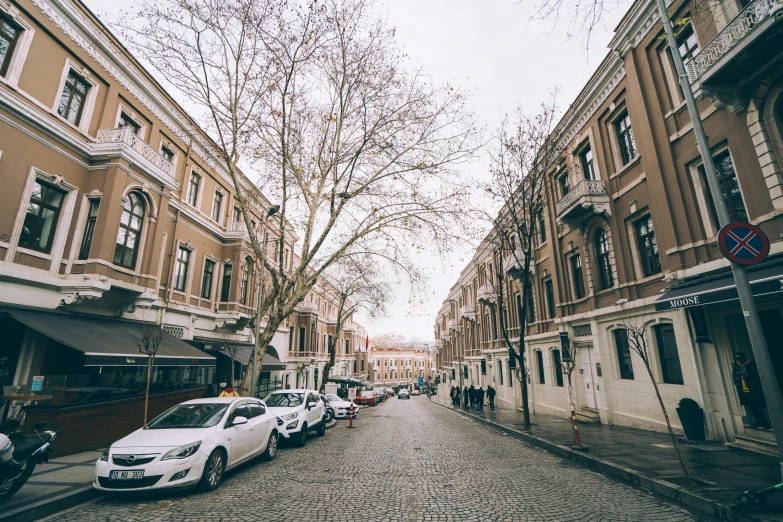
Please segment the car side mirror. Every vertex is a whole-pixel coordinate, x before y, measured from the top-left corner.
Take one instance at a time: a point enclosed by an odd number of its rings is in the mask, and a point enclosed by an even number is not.
[[[246,417],[240,416],[236,416],[232,422],[232,426],[236,426],[245,424],[249,421]]]
[[[307,404],[307,409],[310,410],[316,407],[317,403],[315,402],[311,402]]]

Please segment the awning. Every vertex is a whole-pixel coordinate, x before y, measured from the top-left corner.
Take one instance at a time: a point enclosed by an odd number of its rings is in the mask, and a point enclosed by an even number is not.
[[[227,350],[227,341],[224,339],[215,339],[203,337],[196,337],[194,341],[200,343],[208,353],[219,353],[230,358],[230,354]],[[251,359],[254,345],[251,343],[233,343],[237,348],[234,359],[244,365]],[[269,353],[265,353],[262,362],[261,371],[280,371],[286,369],[286,365],[276,357]]]
[[[140,352],[138,344],[147,327],[155,335],[160,335],[160,342],[153,364],[157,366],[215,366],[215,358],[203,352],[166,332],[158,324],[53,312],[46,312],[12,308],[0,308],[0,311],[33,329],[50,338],[85,354],[85,366],[146,366],[148,357]]]
[[[705,305],[739,299],[731,269],[725,269],[708,276],[702,277],[672,287],[656,301],[656,311],[662,311]],[[751,286],[753,296],[760,296],[783,292],[783,260],[777,258],[746,269]]]

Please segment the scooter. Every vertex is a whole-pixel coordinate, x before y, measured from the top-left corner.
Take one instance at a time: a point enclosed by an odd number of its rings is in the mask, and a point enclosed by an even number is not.
[[[40,423],[28,430],[21,430],[18,420],[6,421],[5,433],[0,433],[0,503],[4,502],[18,491],[27,481],[32,474],[37,464],[47,461],[52,450],[52,444],[63,427],[59,425],[47,423]]]
[[[763,505],[768,497],[777,492],[783,492],[783,483],[760,490],[761,491],[749,490],[744,492],[733,497],[729,504],[730,508],[736,510],[743,510],[754,505],[759,504]]]

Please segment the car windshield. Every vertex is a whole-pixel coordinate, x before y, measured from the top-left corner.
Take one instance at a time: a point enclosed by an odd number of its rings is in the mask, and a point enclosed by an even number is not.
[[[365,391],[361,393],[360,396],[365,397],[370,397],[374,396],[374,392],[372,391]]]
[[[304,394],[300,393],[274,393],[267,396],[264,400],[268,407],[294,407],[302,405],[304,400]]]
[[[340,397],[334,394],[327,394],[326,397],[328,401],[333,401],[337,402],[341,401]]]
[[[197,428],[205,428],[212,427],[218,424],[229,406],[229,403],[197,403],[195,404],[181,404],[170,409],[151,421],[146,427],[146,429],[174,429]]]

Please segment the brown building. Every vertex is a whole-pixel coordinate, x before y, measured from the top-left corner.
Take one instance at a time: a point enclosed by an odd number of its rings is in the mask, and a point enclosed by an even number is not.
[[[545,183],[545,211],[538,217],[539,235],[529,277],[534,292],[529,303],[519,303],[520,279],[508,283],[505,323],[519,336],[518,309],[527,314],[526,351],[532,410],[566,416],[568,408],[561,365],[560,334],[565,333],[579,347],[575,389],[583,419],[662,430],[664,420],[642,361],[628,349],[622,320],[629,315],[647,325],[652,366],[671,416],[680,398],[691,397],[705,409],[708,437],[770,448],[775,443],[770,430],[763,429],[767,412],[755,412],[740,403],[731,372],[734,352],[753,356],[728,265],[716,246],[718,226],[688,116],[654,1],[638,0],[619,24],[608,55],[558,124],[559,156]],[[760,226],[773,243],[768,260],[748,271],[779,381],[783,383],[783,355],[773,333],[783,319],[783,93],[783,65],[776,50],[783,48],[783,25],[775,21],[780,5],[771,0],[721,2],[711,13],[690,17],[691,2],[674,2],[670,8],[674,21],[691,20],[678,26],[678,41],[719,171],[720,181],[734,221],[746,221]],[[519,385],[508,365],[508,354],[498,339],[497,294],[489,277],[499,268],[511,276],[519,271],[509,255],[501,268],[495,248],[485,241],[456,282],[438,316],[434,330],[439,341],[438,366],[449,385],[461,369],[464,379],[477,384],[494,383],[500,404],[520,406]]]
[[[231,380],[230,347],[237,347],[236,361],[248,360],[253,340],[249,324],[255,310],[258,281],[249,236],[260,233],[270,202],[244,177],[242,190],[252,195],[253,230],[248,230],[237,205],[236,192],[207,135],[79,0],[0,0],[0,325],[0,383],[7,395],[36,393],[51,399],[32,402],[28,416],[65,424],[94,410],[93,423],[108,426],[102,440],[72,441],[71,450],[102,446],[138,426],[141,419],[126,415],[121,422],[101,423],[119,411],[132,411],[139,404],[146,363],[135,342],[143,328],[162,328],[165,333],[152,378],[153,415],[181,400],[201,395],[206,384]],[[313,386],[326,359],[327,342],[333,329],[333,304],[328,283],[323,280],[280,328],[269,349],[261,377],[261,392],[288,384]],[[337,375],[352,375],[354,348],[367,334],[352,321],[340,337]],[[284,250],[284,271],[298,263],[290,242]],[[271,241],[278,232],[280,220],[269,222]],[[243,364],[235,363],[234,378],[242,377]],[[269,255],[275,254],[276,242],[270,241]],[[295,241],[295,230],[286,236]]]

